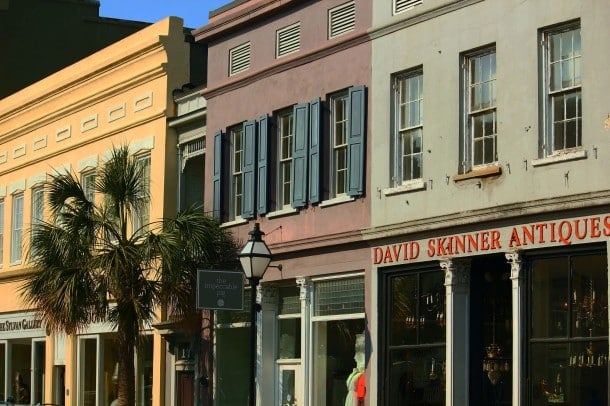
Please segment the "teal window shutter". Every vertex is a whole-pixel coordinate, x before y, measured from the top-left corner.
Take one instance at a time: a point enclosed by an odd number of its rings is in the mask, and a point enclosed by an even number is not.
[[[349,89],[348,102],[348,150],[347,164],[348,172],[348,181],[347,194],[350,196],[361,196],[364,192],[364,163],[365,135],[366,129],[365,125],[366,107],[366,90],[364,86],[356,86]]]
[[[321,199],[321,150],[320,145],[321,123],[321,102],[320,98],[318,98],[309,103],[310,115],[310,126],[309,149],[309,203],[312,204],[319,203]]]
[[[293,144],[292,154],[293,160],[291,175],[292,198],[291,205],[294,208],[305,207],[307,199],[307,178],[309,122],[309,103],[304,103],[294,106],[294,121]]]
[[[217,131],[214,135],[213,142],[214,140],[213,171],[213,218],[219,221],[222,219],[222,189],[221,184],[222,178],[221,174],[222,170],[222,131]]]
[[[245,219],[250,219],[254,217],[255,201],[256,175],[256,124],[255,120],[250,120],[243,123],[242,144],[243,148],[242,161],[242,199],[243,197],[241,217]]]
[[[268,161],[268,129],[269,121],[267,115],[262,115],[258,121],[258,143],[257,174],[258,178],[257,209],[259,216],[268,213],[268,175],[267,171]]]

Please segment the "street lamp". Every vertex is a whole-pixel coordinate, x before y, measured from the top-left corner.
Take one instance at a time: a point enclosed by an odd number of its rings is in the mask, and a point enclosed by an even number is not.
[[[250,238],[242,250],[238,255],[246,278],[248,279],[251,288],[250,319],[250,365],[251,369],[249,393],[249,406],[256,406],[256,339],[257,335],[256,330],[256,315],[257,311],[256,304],[256,289],[266,270],[271,260],[271,253],[262,238],[264,234],[259,227],[259,223],[255,223],[253,230],[249,232]]]

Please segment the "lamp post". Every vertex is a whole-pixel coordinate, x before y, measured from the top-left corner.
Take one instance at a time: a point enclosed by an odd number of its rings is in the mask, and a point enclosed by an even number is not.
[[[253,230],[249,232],[250,238],[238,256],[240,260],[245,276],[248,280],[251,288],[250,316],[250,362],[249,405],[256,406],[256,340],[257,336],[256,323],[256,315],[257,311],[256,304],[256,289],[266,270],[271,260],[271,253],[262,238],[264,234],[259,227],[259,223],[255,223]]]

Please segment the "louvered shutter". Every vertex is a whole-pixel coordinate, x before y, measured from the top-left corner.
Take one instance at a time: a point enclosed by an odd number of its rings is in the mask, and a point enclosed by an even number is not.
[[[245,219],[250,219],[254,217],[256,178],[256,123],[254,119],[243,123],[243,137],[242,172],[243,176],[242,185],[242,193],[243,199],[241,216]]]
[[[314,204],[320,202],[321,198],[321,151],[320,144],[321,122],[321,102],[319,98],[314,100],[309,104],[310,112],[310,126],[309,149],[309,203]]]
[[[258,169],[257,173],[258,181],[257,206],[258,214],[261,215],[266,214],[268,210],[268,175],[267,171],[268,159],[268,123],[269,121],[267,115],[262,115],[258,121]]]
[[[394,0],[394,14],[398,14],[399,13],[407,10],[417,5],[423,4],[423,0]]]
[[[299,50],[300,48],[300,23],[297,23],[285,28],[278,31],[276,40],[277,44],[276,53],[276,57],[281,57],[290,54]]]
[[[351,31],[355,30],[355,6],[354,2],[335,7],[329,11],[328,32],[328,37],[333,38]]]
[[[348,167],[348,183],[347,194],[350,196],[361,196],[364,192],[364,160],[365,140],[366,92],[364,86],[356,86],[349,89],[348,104],[348,124],[349,128],[348,137],[348,159],[347,163]]]
[[[306,205],[307,195],[307,173],[309,122],[309,103],[298,104],[294,108],[294,122],[293,145],[292,154],[293,162],[291,176],[292,200],[290,205],[294,208],[298,208]]]
[[[220,221],[222,213],[222,189],[221,185],[222,159],[222,131],[217,131],[214,135],[214,144],[213,167],[213,218]]]

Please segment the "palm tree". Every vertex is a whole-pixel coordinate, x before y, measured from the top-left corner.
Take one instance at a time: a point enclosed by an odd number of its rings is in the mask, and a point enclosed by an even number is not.
[[[118,356],[118,404],[126,406],[135,404],[135,375],[134,356],[143,326],[154,319],[156,310],[163,306],[176,318],[193,318],[195,304],[196,268],[234,266],[238,247],[228,232],[220,228],[218,223],[195,207],[183,211],[174,218],[143,224],[142,213],[146,213],[150,200],[148,193],[148,180],[142,167],[134,156],[130,155],[128,145],[113,148],[111,157],[98,173],[94,185],[95,199],[88,199],[83,186],[73,174],[53,174],[45,185],[51,214],[49,221],[32,226],[30,251],[27,255],[34,270],[27,277],[21,292],[25,300],[39,311],[49,329],[74,334],[93,322],[109,321],[116,327]]]

